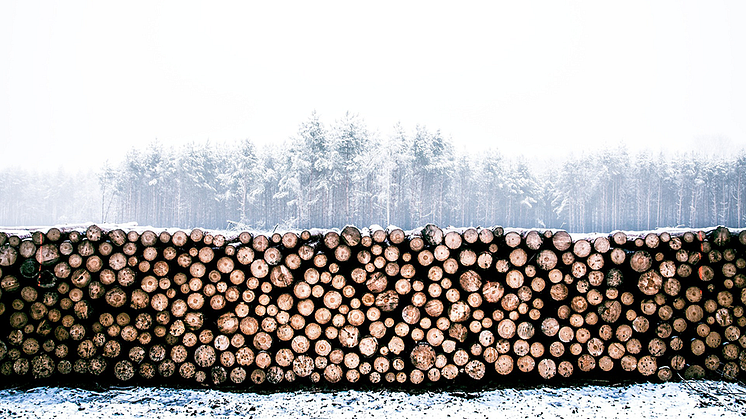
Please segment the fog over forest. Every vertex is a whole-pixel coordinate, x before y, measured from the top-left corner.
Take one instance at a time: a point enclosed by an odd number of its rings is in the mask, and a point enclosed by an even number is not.
[[[275,228],[340,228],[346,225],[395,225],[408,230],[431,222],[443,226],[502,226],[524,228],[559,228],[574,232],[602,232],[681,226],[699,228],[717,225],[742,227],[746,221],[746,154],[743,150],[721,156],[698,153],[657,154],[649,152],[632,153],[622,148],[599,149],[582,155],[538,165],[529,158],[501,155],[499,142],[490,150],[461,150],[438,131],[421,125],[410,131],[399,125],[382,132],[367,126],[362,116],[348,113],[334,121],[323,121],[313,112],[285,144],[258,146],[248,139],[233,145],[208,141],[167,148],[155,142],[144,148],[133,148],[119,164],[79,161],[78,170],[27,171],[19,167],[0,169],[0,225],[11,226],[90,222],[131,222],[158,227],[248,228],[268,230]]]

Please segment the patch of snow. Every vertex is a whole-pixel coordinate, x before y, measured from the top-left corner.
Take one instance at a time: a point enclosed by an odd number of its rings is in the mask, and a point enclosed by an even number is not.
[[[707,381],[655,384],[649,383],[620,386],[544,387],[529,389],[503,389],[470,393],[456,392],[433,392],[411,393],[392,391],[302,391],[265,394],[223,392],[215,390],[185,390],[154,388],[113,388],[102,392],[67,388],[42,387],[25,390],[12,389],[0,390],[0,418],[165,418],[201,417],[222,418],[294,418],[303,417],[336,419],[359,418],[381,419],[422,418],[501,418],[600,418],[736,418],[746,416],[746,389],[739,384]]]

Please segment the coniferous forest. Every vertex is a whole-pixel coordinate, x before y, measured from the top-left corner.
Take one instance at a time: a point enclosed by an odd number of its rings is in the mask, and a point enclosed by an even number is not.
[[[705,227],[719,225],[742,227],[746,222],[746,152],[737,149],[723,157],[693,153],[631,153],[623,148],[609,148],[539,165],[525,157],[502,156],[499,142],[490,150],[462,150],[438,131],[422,126],[406,131],[400,124],[383,133],[368,127],[361,117],[349,113],[328,125],[313,113],[283,145],[258,146],[248,139],[235,144],[204,142],[169,148],[155,142],[142,149],[132,149],[120,163],[110,164],[103,155],[99,166],[84,161],[74,169],[58,169],[42,172],[24,169],[22,165],[0,170],[0,225],[19,226],[90,222],[132,222],[159,227],[248,228],[268,230],[275,228],[340,228],[346,225],[394,225],[408,230],[431,222],[443,226],[502,226],[532,228],[559,228],[574,232],[607,232],[615,230],[646,230],[661,227]]]

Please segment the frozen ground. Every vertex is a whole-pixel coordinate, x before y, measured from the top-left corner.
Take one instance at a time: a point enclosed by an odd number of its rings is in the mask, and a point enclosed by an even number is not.
[[[174,418],[197,417],[224,418],[377,418],[470,418],[590,418],[734,418],[746,416],[746,387],[737,384],[708,381],[690,383],[640,384],[620,386],[589,386],[564,388],[508,389],[472,393],[454,392],[431,392],[416,394],[389,391],[291,392],[268,394],[222,392],[213,390],[183,390],[140,388],[112,389],[100,392],[76,389],[44,387],[24,390],[12,389],[0,390],[0,418]]]

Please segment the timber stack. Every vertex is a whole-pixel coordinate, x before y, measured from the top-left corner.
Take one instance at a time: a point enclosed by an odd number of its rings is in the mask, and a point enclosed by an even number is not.
[[[339,231],[310,231],[263,234],[242,233],[229,237],[198,230],[169,232],[104,230],[94,225],[84,230],[51,229],[22,235],[0,234],[0,374],[9,385],[55,382],[116,384],[241,386],[326,385],[346,386],[447,385],[455,383],[486,386],[513,381],[622,380],[673,380],[705,377],[736,380],[746,368],[746,232],[720,227],[706,231],[684,230],[635,234],[620,232],[574,239],[566,231],[506,230],[500,227],[443,230],[433,224],[413,232],[375,227],[362,230],[349,226]]]

